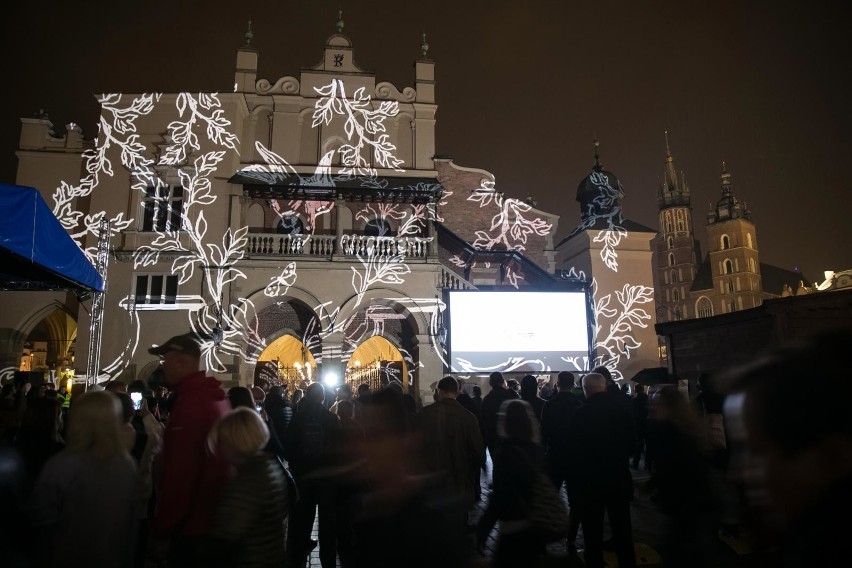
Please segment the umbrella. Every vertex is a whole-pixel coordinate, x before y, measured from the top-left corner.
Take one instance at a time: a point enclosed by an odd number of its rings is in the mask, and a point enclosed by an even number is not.
[[[677,378],[669,373],[667,367],[656,367],[654,368],[646,368],[639,371],[631,380],[636,383],[647,386],[665,384],[677,384]]]

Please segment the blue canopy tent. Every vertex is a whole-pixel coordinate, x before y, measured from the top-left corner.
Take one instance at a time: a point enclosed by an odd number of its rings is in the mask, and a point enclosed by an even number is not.
[[[0,290],[33,290],[52,291],[67,290],[80,293],[103,291],[103,279],[54,215],[38,191],[30,187],[0,184]]]

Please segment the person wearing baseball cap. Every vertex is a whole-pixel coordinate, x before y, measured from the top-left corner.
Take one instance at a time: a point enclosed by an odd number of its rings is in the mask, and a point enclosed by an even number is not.
[[[163,437],[162,468],[155,527],[157,535],[169,540],[169,566],[195,566],[198,562],[200,546],[209,530],[221,490],[229,475],[229,467],[222,457],[208,452],[207,439],[212,426],[230,409],[226,395],[219,382],[201,370],[201,344],[196,335],[189,333],[176,336],[147,350],[150,354],[160,356],[165,383],[174,392],[175,397]]]

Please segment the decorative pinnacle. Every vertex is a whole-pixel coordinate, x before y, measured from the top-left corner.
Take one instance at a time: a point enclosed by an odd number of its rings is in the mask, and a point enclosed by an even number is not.
[[[428,51],[430,47],[426,40],[426,35],[425,31],[422,35],[422,43],[420,47],[421,49],[422,58],[426,59],[427,57]]]
[[[248,21],[247,29],[244,35],[245,41],[245,45],[247,46],[251,45],[251,42],[253,38],[253,33],[251,28],[252,24],[252,21],[250,17]]]
[[[338,12],[338,18],[339,18],[336,24],[337,33],[342,33],[342,31],[344,27],[344,22],[342,14],[343,14],[342,8],[340,8]]]
[[[666,153],[667,157],[671,157],[671,152],[669,147],[668,132],[666,129],[664,132],[666,148]]]
[[[725,161],[722,161],[721,166],[721,171],[723,174],[727,173]]]
[[[600,162],[599,149],[600,144],[595,135],[594,136],[593,142],[594,150],[594,156],[595,160],[594,169],[599,171],[602,167]]]

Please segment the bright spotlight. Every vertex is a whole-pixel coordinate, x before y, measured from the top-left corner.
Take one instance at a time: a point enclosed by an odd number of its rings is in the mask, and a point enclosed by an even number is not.
[[[339,380],[338,376],[332,372],[327,372],[323,377],[323,382],[326,386],[333,387],[337,385]]]

